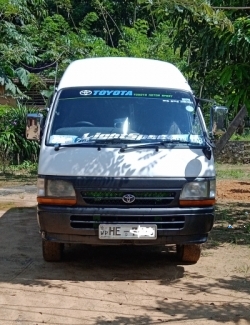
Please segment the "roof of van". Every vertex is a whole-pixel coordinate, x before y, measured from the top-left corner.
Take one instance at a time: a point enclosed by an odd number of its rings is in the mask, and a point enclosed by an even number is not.
[[[177,67],[170,63],[162,61],[142,58],[120,57],[99,57],[94,58],[87,58],[74,61],[69,65],[61,79],[58,88],[59,89],[71,87],[103,87],[108,86],[117,87],[144,87],[165,88],[180,89],[188,91],[191,91],[187,81]]]

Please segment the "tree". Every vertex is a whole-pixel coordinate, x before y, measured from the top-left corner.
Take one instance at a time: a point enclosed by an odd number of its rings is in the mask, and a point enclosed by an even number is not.
[[[148,12],[140,7],[137,0],[81,0],[57,1],[47,0],[51,16],[56,13],[62,15],[72,27],[79,28],[80,26],[86,28],[86,20],[92,19],[91,28],[87,31],[91,34],[97,37],[103,38],[109,46],[116,47],[121,36],[121,30],[123,26],[132,27],[137,19],[145,19]]]
[[[1,11],[0,21],[0,84],[5,86],[6,91],[11,93],[15,96],[21,93],[13,82],[13,78],[18,78],[23,85],[28,86],[28,72],[24,67],[25,64],[33,65],[37,62],[36,49],[23,32],[23,29],[26,24],[37,23],[46,15],[46,8],[45,1],[41,0],[17,0],[13,1],[3,0],[0,3],[0,13]]]
[[[249,55],[250,29],[249,10],[221,10],[217,7],[230,6],[247,6],[247,1],[212,1],[210,6],[204,1],[170,1],[160,0],[158,1],[146,1],[147,4],[151,3],[151,9],[157,13],[161,14],[162,19],[171,19],[176,30],[172,35],[175,49],[179,49],[182,57],[187,56],[188,62],[186,73],[189,80],[195,90],[197,95],[209,98],[214,98],[218,101],[229,106],[233,116],[244,103],[250,111],[250,101],[249,82],[250,77],[248,73],[249,67],[248,59]]]

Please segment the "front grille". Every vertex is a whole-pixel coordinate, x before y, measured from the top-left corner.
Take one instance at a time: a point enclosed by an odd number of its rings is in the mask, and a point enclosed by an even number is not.
[[[76,215],[70,216],[70,224],[72,228],[83,229],[98,229],[99,224],[103,223],[112,224],[141,224],[139,225],[148,224],[152,224],[157,225],[157,229],[168,230],[181,230],[184,226],[185,220],[185,216],[127,216],[121,215],[123,216],[115,215],[116,216],[110,215],[95,215],[97,216],[89,215],[80,216]]]
[[[156,191],[134,192],[104,191],[82,191],[81,194],[83,199],[87,204],[92,205],[98,206],[102,205],[116,206],[120,205],[121,206],[161,206],[165,206],[171,204],[174,199],[176,195],[176,192],[164,191]],[[123,196],[127,194],[133,195],[135,198],[134,202],[130,203],[125,203],[123,200]]]

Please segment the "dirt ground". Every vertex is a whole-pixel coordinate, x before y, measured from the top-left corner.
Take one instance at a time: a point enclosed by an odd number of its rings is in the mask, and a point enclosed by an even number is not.
[[[202,248],[202,255],[197,264],[190,265],[178,262],[171,248],[98,247],[86,248],[82,246],[67,246],[63,261],[59,263],[47,263],[42,259],[41,241],[36,220],[36,197],[34,185],[16,187],[12,190],[2,188],[0,196],[0,325],[14,324],[31,325],[49,324],[60,325],[94,324],[99,325],[110,324],[119,325],[132,324],[156,325],[165,323],[198,325],[231,324],[243,325],[250,324],[250,193],[250,182],[246,181],[218,180],[217,188],[216,222],[208,241]]]

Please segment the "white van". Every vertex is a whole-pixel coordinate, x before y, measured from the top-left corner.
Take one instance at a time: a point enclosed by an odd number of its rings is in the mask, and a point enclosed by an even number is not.
[[[42,238],[43,256],[46,261],[57,261],[61,259],[63,243],[78,243],[94,245],[157,245],[176,244],[178,256],[182,261],[197,262],[200,256],[200,244],[205,242],[214,222],[215,186],[215,170],[212,146],[199,105],[182,73],[170,63],[150,59],[109,57],[77,60],[69,65],[62,78],[52,101],[42,133],[37,183],[38,221]],[[26,138],[39,140],[39,114],[28,114]]]

